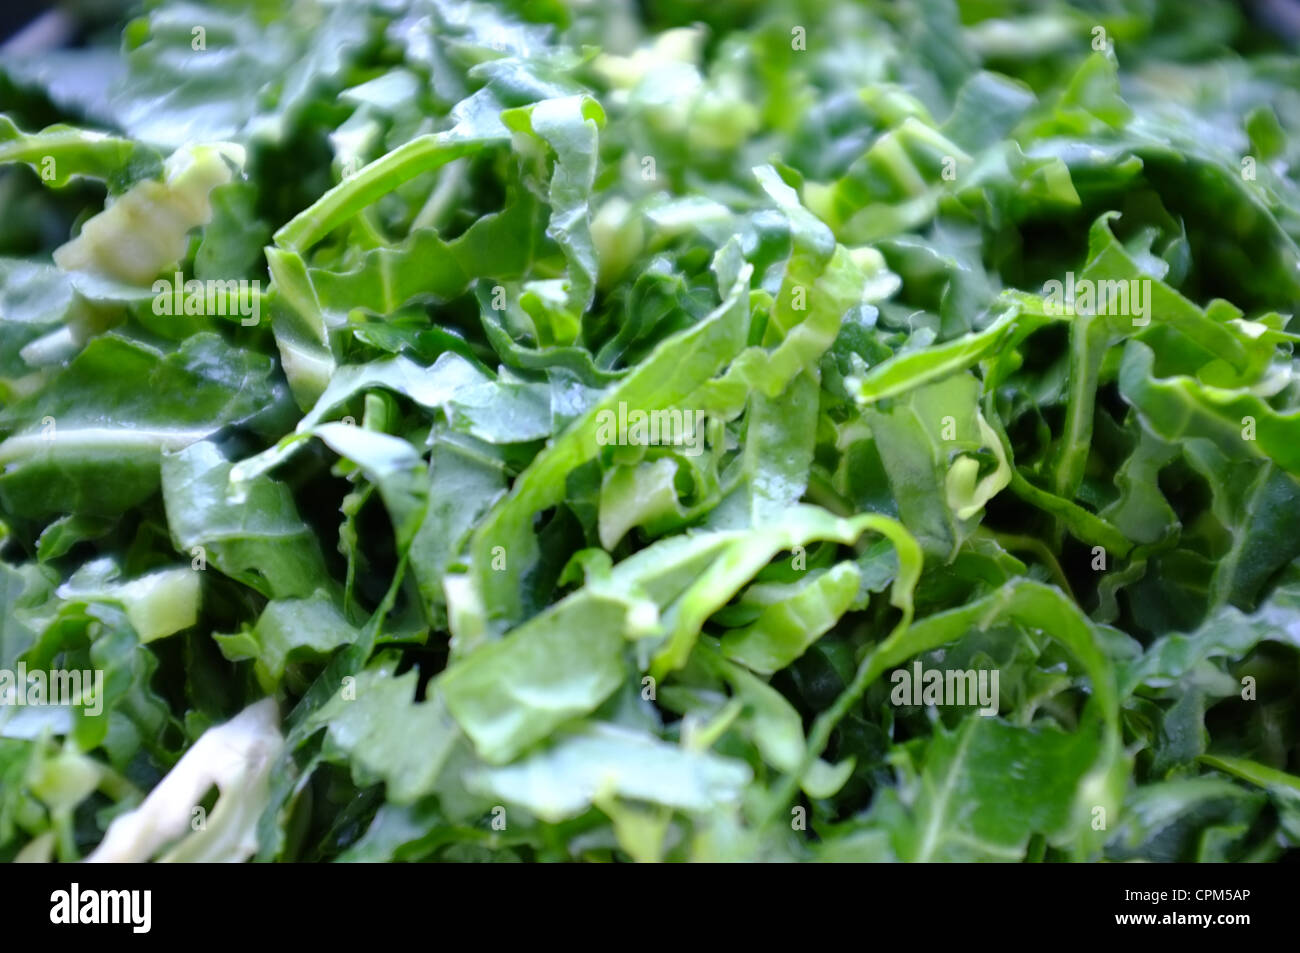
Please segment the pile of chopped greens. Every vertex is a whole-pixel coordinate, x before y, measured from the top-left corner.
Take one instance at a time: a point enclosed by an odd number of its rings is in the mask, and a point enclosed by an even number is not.
[[[0,57],[0,860],[1275,860],[1300,845],[1300,330],[1300,58],[1282,26],[1232,2],[948,0],[906,2],[467,0],[169,0],[89,9],[72,44]],[[952,673],[995,674],[992,699],[952,693]],[[55,689],[67,672],[88,673],[79,697]]]

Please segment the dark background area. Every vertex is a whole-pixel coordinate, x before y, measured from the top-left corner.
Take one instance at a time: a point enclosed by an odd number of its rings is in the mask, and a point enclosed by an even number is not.
[[[0,4],[0,41],[8,38],[19,30],[38,15],[54,6],[46,0],[3,0]]]

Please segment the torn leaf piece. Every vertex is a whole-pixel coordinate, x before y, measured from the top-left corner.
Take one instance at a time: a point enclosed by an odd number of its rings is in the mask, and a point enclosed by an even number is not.
[[[176,844],[158,859],[167,862],[243,862],[256,851],[256,824],[268,800],[271,771],[283,747],[277,706],[273,699],[265,699],[250,706],[230,721],[207,730],[137,809],[117,818],[109,827],[99,847],[87,858],[88,862],[126,863],[147,861],[166,846]],[[200,802],[214,784],[221,794],[213,810],[205,817]]]

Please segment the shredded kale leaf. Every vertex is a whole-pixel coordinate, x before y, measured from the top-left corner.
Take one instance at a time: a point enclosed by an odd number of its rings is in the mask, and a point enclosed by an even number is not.
[[[909,2],[540,0],[165,0],[85,5],[75,45],[0,48],[0,860],[525,861],[1272,861],[1300,848],[1300,249],[1300,40],[1260,9],[1218,0],[913,0]]]

